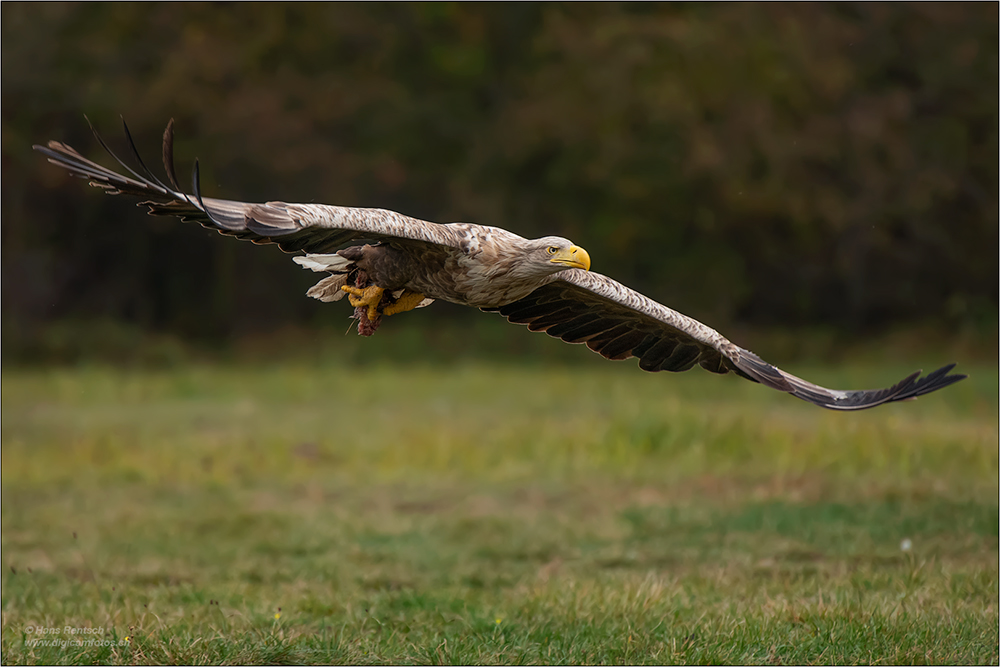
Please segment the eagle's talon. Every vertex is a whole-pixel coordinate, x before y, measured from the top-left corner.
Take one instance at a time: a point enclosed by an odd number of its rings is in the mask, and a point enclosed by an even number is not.
[[[348,294],[349,301],[352,306],[359,307],[367,306],[368,310],[367,315],[370,320],[374,320],[379,316],[378,306],[382,299],[384,289],[373,285],[365,288],[360,288],[344,285],[340,289]]]
[[[382,314],[388,316],[412,310],[418,306],[425,298],[423,294],[407,290],[394,302],[384,308]]]

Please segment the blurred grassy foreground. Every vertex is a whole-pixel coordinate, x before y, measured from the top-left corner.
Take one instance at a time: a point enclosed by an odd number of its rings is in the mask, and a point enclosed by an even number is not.
[[[4,370],[2,392],[3,661],[16,663],[998,663],[998,383],[996,363],[962,367],[972,378],[933,396],[857,414],[833,414],[741,380],[698,372],[649,375],[628,364],[508,366],[479,363],[369,365],[288,361],[276,364],[181,364],[168,370],[131,370],[106,366]],[[788,367],[790,371],[833,387],[885,386],[914,368],[888,361],[876,366]],[[69,635],[66,628],[98,628],[98,636]]]

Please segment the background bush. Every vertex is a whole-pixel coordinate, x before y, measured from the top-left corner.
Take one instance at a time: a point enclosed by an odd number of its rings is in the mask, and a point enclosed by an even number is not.
[[[31,144],[59,138],[94,158],[102,155],[82,116],[86,114],[121,149],[118,115],[126,117],[148,164],[158,163],[160,134],[168,118],[177,119],[179,170],[201,157],[204,191],[213,196],[253,200],[307,201],[388,208],[438,222],[465,220],[505,227],[526,236],[565,234],[591,251],[595,268],[716,327],[830,326],[857,333],[911,324],[996,330],[998,273],[997,6],[993,4],[846,5],[250,4],[7,4],[3,5],[3,312],[6,344],[35,337],[57,322],[110,318],[142,329],[224,342],[247,332],[342,321],[347,314],[300,296],[312,279],[275,249],[256,249],[168,219],[145,219],[126,202],[89,191],[31,151]]]

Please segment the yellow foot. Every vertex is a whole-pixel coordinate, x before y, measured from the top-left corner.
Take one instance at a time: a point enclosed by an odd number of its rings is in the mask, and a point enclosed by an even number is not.
[[[345,285],[340,289],[348,294],[349,301],[354,307],[367,306],[368,310],[367,314],[369,320],[375,320],[378,315],[377,308],[382,298],[384,289],[376,286],[370,286],[363,289]]]
[[[392,315],[412,310],[424,300],[424,295],[410,291],[404,291],[402,295],[393,303],[387,306],[383,311],[383,315]]]

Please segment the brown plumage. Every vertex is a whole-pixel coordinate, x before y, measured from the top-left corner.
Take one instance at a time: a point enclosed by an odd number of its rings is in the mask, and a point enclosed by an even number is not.
[[[98,136],[98,141],[131,175],[127,177],[86,159],[69,146],[55,141],[35,147],[53,163],[111,193],[138,196],[153,215],[173,215],[257,244],[274,243],[286,252],[305,252],[293,259],[304,267],[329,274],[307,293],[323,301],[337,301],[349,292],[362,335],[372,335],[383,316],[427,305],[436,298],[499,313],[511,321],[572,343],[582,343],[608,359],[639,358],[639,367],[648,371],[685,371],[696,365],[715,373],[731,372],[828,409],[855,410],[917,397],[949,385],[967,376],[949,373],[953,363],[921,378],[919,370],[887,389],[848,391],[826,389],[779,370],[708,327],[650,299],[605,276],[589,271],[590,259],[585,250],[558,236],[529,240],[499,228],[465,223],[439,224],[418,220],[388,210],[277,202],[255,204],[201,197],[196,160],[192,196],[179,187],[173,165],[173,121],[164,132],[163,157],[169,185],[159,180],[143,163],[125,127],[128,144],[139,172],[116,157]]]

